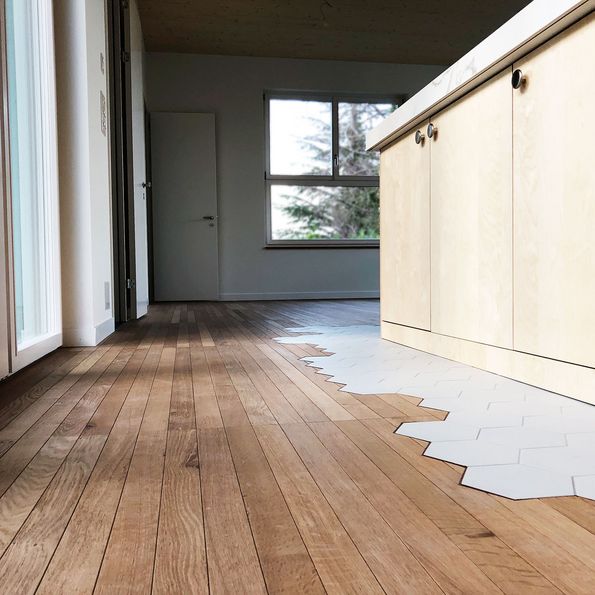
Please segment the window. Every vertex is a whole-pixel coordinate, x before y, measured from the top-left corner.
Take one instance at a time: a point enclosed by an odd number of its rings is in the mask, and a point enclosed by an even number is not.
[[[266,178],[269,245],[377,245],[379,236],[378,154],[366,152],[364,135],[397,108],[396,98],[344,97],[331,95],[271,93],[265,96],[267,120],[267,161]]]
[[[52,2],[48,0],[4,0],[5,48],[4,83],[6,87],[7,106],[4,138],[7,156],[6,162],[9,173],[6,190],[9,200],[9,220],[12,270],[11,281],[12,323],[14,340],[13,367],[21,367],[33,359],[57,346],[61,335],[60,320],[57,168],[56,155],[56,117],[52,22]]]

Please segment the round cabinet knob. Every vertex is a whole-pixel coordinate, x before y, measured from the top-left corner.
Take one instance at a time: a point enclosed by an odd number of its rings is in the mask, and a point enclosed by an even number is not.
[[[434,124],[430,123],[429,122],[427,129],[427,134],[428,138],[432,139],[433,138],[437,135],[438,129]]]
[[[520,69],[515,69],[512,74],[511,82],[514,89],[519,89],[524,85],[526,81],[526,77]]]
[[[418,144],[418,145],[423,143],[425,138],[424,134],[420,131],[422,130],[417,130],[415,134],[415,143]]]

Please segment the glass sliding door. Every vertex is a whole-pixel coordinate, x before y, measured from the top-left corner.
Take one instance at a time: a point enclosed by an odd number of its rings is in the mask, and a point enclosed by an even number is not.
[[[56,151],[56,121],[52,13],[51,0],[4,0],[5,22],[5,73],[7,118],[5,136],[8,158],[5,162],[9,173],[7,186],[9,242],[11,246],[12,348],[13,372],[55,348],[61,343],[57,172]]]

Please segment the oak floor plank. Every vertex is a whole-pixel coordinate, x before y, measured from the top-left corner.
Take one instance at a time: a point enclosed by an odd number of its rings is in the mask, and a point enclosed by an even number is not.
[[[284,358],[269,345],[258,345],[258,348],[273,361],[282,372],[293,382],[297,385],[300,389],[330,420],[346,420],[355,418],[348,411],[323,391],[297,368]]]
[[[196,320],[189,325],[189,337],[192,383],[195,407],[196,429],[222,428],[223,424],[216,395],[205,352],[205,348],[214,347],[210,338],[204,344],[203,332],[197,327]]]
[[[0,457],[18,440],[60,399],[72,388],[106,355],[108,349],[104,347],[96,350],[87,357],[64,377],[36,400],[27,408],[3,427],[0,431]]]
[[[378,581],[355,546],[352,540],[298,456],[280,426],[257,426],[255,431],[291,511],[297,525],[327,592],[340,594],[383,593]]]
[[[44,416],[40,419],[21,437],[14,444],[0,459],[0,495],[4,494],[19,474],[30,462],[43,445],[57,429],[115,359],[122,350],[122,346],[115,346],[105,352],[83,377],[78,380],[60,399],[53,404]]]
[[[88,420],[87,413],[91,409],[92,418],[83,427],[77,440],[45,491],[16,535],[0,561],[0,584],[6,585],[8,592],[30,593],[35,590],[44,573],[100,454],[134,377],[126,367],[133,356],[133,350],[122,350],[127,353],[122,362],[113,364],[113,374],[101,375],[96,396],[92,388],[72,411],[76,413],[81,403],[85,405],[81,410],[79,419],[73,419],[69,430],[76,434],[81,424]],[[19,560],[27,560],[26,565],[18,564]],[[99,401],[99,407],[93,400]]]
[[[308,470],[346,528],[359,551],[382,586],[388,592],[440,593],[441,589],[364,495],[317,438],[310,428],[304,424],[284,425],[284,431]]]
[[[265,374],[298,414],[305,421],[324,421],[329,419],[318,406],[301,391],[298,386],[280,370],[273,360],[272,360],[264,353],[257,349],[254,349],[254,345],[266,345],[258,336],[251,331],[248,324],[244,323],[233,326],[240,331],[246,339],[242,342],[249,345],[249,355],[255,361]]]
[[[360,422],[339,422],[338,426],[403,492],[407,496],[503,591],[512,595],[520,592],[539,593],[549,593],[558,592],[549,581],[545,580],[534,568],[490,531],[462,506],[444,492],[414,466],[388,445],[375,433]],[[390,426],[372,428],[379,432],[390,432]]]
[[[236,593],[257,594],[266,593],[265,583],[248,520],[224,428],[199,429],[199,455],[206,536],[209,581],[211,593]]]
[[[260,393],[255,387],[236,357],[233,349],[219,346],[218,350],[219,354],[238,396],[242,403],[252,425],[269,424],[278,423],[266,402]]]
[[[239,347],[235,352],[235,356],[238,362],[242,367],[254,387],[261,395],[278,423],[300,423],[303,419],[273,382],[260,367],[257,362],[245,348]]]
[[[414,463],[422,473],[426,474],[448,494],[458,501],[490,530],[506,543],[560,590],[573,593],[590,593],[595,580],[593,571],[518,516],[502,505],[494,496],[461,486],[458,482],[460,474],[441,461],[419,456],[420,448],[418,444],[404,437],[387,432],[380,432],[379,435],[408,460]],[[379,423],[387,427],[388,422],[382,419]],[[366,425],[372,426],[377,423],[365,421]]]
[[[467,557],[390,479],[347,438],[336,425],[329,423],[310,424],[310,427],[320,440],[369,501],[402,540],[411,552],[445,593],[501,593],[500,589]]]
[[[126,349],[118,355],[98,380],[69,414],[35,456],[29,464],[0,498],[0,557],[18,531],[87,426],[91,427],[97,421],[90,421],[96,410],[107,396],[113,385],[133,353],[134,349]]]
[[[270,342],[269,345],[273,349],[292,365],[299,369],[300,372],[322,391],[338,403],[356,419],[374,419],[380,417],[377,413],[367,406],[364,400],[358,400],[350,393],[337,390],[341,385],[329,381],[329,376],[317,372],[315,368],[307,365],[306,362],[302,362],[301,357],[307,356],[307,353],[298,353],[293,356],[289,355],[291,350],[287,348],[295,346]],[[316,355],[321,355],[320,351],[316,350]]]
[[[194,412],[194,399],[192,387],[191,366],[187,329],[180,332],[175,360],[172,396],[170,412],[156,553],[153,586],[153,593],[191,593],[195,594],[208,593],[208,579],[205,537],[202,508],[197,436]],[[181,312],[182,319],[186,312]]]
[[[408,395],[396,394],[380,394],[379,398],[399,409],[403,414],[412,420],[420,421],[425,420],[431,421],[434,419],[443,419],[447,413],[439,410],[418,406],[422,399]]]
[[[154,344],[142,346],[128,364],[127,377],[133,381],[125,400],[94,469],[62,537],[37,592],[50,594],[66,592],[79,593],[91,593],[95,585],[126,477],[153,380],[161,355],[163,342],[157,335]],[[72,559],[72,552],[79,552],[75,565]]]
[[[577,524],[583,527],[595,535],[595,502],[583,498],[572,496],[565,497],[551,498],[543,500],[544,503],[560,512]]]
[[[292,380],[281,371],[269,357],[258,349],[252,349],[250,355],[284,397],[303,420],[307,422],[326,421],[329,419],[325,414],[312,400],[308,398]]]
[[[66,354],[70,355],[65,362],[50,371],[50,373],[30,388],[20,393],[16,391],[10,400],[0,406],[0,428],[4,428],[7,424],[11,422],[49,390],[65,376],[91,355],[92,350],[82,349],[78,350],[65,350]]]
[[[0,384],[0,410],[11,409],[15,400],[31,391],[34,395],[39,384],[43,392],[45,383],[49,376],[78,353],[83,351],[88,352],[92,352],[95,348],[64,348],[54,351],[36,362],[34,366],[28,366],[9,377],[2,380]]]
[[[537,499],[525,500],[514,502],[504,498],[497,498],[499,502],[528,523],[554,543],[591,569],[595,571],[595,536],[590,532],[553,508],[549,507],[543,502]]]
[[[361,395],[353,394],[354,398],[363,403],[378,415],[384,418],[388,418],[403,417],[404,420],[407,417],[405,413],[394,405],[387,402],[377,395]]]
[[[252,427],[247,426],[234,426],[227,429],[227,435],[235,467],[267,587],[270,593],[285,593],[291,584],[291,590],[302,593],[324,593],[324,589],[269,465]]]
[[[401,394],[358,395],[345,392],[299,358],[324,352],[311,345],[286,346],[273,341],[293,327],[378,324],[376,300],[335,301],[180,303],[152,305],[144,319],[126,324],[97,348],[61,349],[0,384],[0,593],[89,593],[93,592],[224,593],[328,592],[333,593],[430,592],[485,593],[592,593],[595,576],[595,503],[576,497],[513,501],[459,485],[462,467],[421,456],[427,443],[392,434],[395,426],[405,421],[444,418],[445,412],[420,407],[420,398]]]
[[[173,372],[176,348],[166,345],[162,352],[149,397],[120,501],[95,588],[95,593],[148,593],[151,589],[160,504],[170,402],[172,389]]]

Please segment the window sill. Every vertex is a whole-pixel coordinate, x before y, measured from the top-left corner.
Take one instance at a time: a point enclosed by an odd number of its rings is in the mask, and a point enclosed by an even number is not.
[[[275,242],[265,244],[264,249],[379,249],[379,241],[358,241],[346,242],[336,241],[319,242],[317,241],[314,240],[310,241]]]

